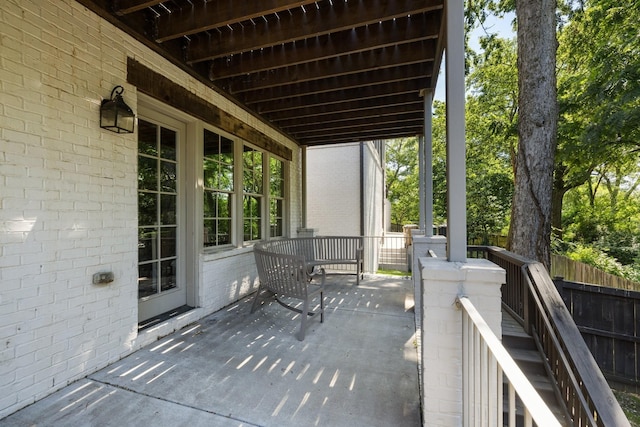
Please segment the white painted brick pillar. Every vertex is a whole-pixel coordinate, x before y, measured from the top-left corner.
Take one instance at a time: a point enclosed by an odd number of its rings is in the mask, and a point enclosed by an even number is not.
[[[500,287],[505,282],[506,274],[503,269],[485,259],[470,259],[463,263],[451,262],[441,258],[419,258],[422,292],[421,354],[422,358],[423,422],[425,426],[462,426],[462,312],[455,306],[456,297],[463,295],[468,297],[497,336],[501,338],[501,296]]]
[[[415,301],[420,304],[416,308],[416,316],[420,316],[422,304],[422,282],[419,265],[419,258],[427,257],[430,250],[434,252],[438,258],[446,259],[446,247],[447,241],[445,236],[425,236],[422,230],[412,230],[412,265],[412,275],[415,293],[414,295]]]

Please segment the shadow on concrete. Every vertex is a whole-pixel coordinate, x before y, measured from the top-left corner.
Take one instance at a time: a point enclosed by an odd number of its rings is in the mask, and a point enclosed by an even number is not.
[[[214,426],[416,426],[421,424],[417,350],[412,281],[399,278],[376,276],[367,277],[357,288],[353,276],[329,276],[327,280],[325,323],[312,319],[303,342],[298,341],[295,335],[299,326],[298,315],[273,302],[266,304],[253,315],[250,310],[253,295],[172,334],[4,419],[0,423],[6,425],[123,426],[135,425]]]

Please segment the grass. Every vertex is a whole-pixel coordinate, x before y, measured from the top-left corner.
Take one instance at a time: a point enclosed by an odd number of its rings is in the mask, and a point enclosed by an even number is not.
[[[622,391],[614,390],[615,395],[630,423],[632,427],[640,427],[640,396],[636,394]]]
[[[401,276],[405,277],[411,274],[405,271],[395,270],[387,270],[379,269],[376,274],[386,275],[397,276]]]

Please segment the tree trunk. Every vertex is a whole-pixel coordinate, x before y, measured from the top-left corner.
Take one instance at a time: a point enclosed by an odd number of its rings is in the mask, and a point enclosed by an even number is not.
[[[551,220],[552,234],[561,239],[563,238],[562,209],[564,195],[566,194],[567,188],[565,185],[565,174],[567,170],[565,165],[560,164],[555,167],[553,179],[552,199],[551,216]]]
[[[549,269],[550,263],[551,203],[553,183],[553,173],[557,123],[557,111],[555,65],[556,52],[555,19],[556,2],[552,0],[516,0],[519,94],[518,98],[519,114],[518,130],[519,138],[514,197],[509,235],[511,239],[509,247],[515,253],[540,261]]]

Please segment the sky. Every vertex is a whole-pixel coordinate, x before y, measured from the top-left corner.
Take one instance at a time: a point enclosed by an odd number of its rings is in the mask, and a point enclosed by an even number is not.
[[[509,13],[503,18],[498,18],[494,16],[488,17],[483,28],[476,28],[472,33],[469,39],[470,47],[477,52],[480,50],[479,42],[479,38],[488,34],[497,34],[503,38],[511,38],[515,37],[515,33],[513,30],[512,25],[515,15],[514,13]],[[445,58],[443,58],[434,99],[444,101],[445,99],[445,87],[446,83],[445,72]]]

